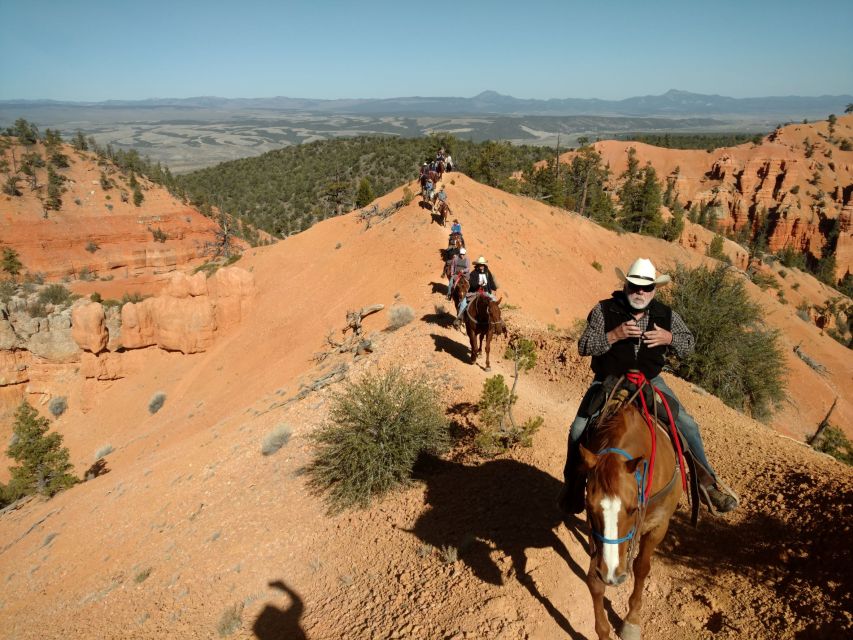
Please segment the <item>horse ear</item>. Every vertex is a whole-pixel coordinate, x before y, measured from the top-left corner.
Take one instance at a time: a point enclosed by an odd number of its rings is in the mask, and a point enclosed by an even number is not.
[[[632,474],[636,472],[638,466],[645,461],[644,456],[640,456],[626,462],[625,463],[626,469],[628,473]]]
[[[594,468],[598,461],[598,457],[581,444],[580,443],[579,450],[581,457],[581,469],[584,471],[588,471]]]
[[[499,297],[497,301],[495,302],[499,305],[500,305],[502,301],[502,297]]]

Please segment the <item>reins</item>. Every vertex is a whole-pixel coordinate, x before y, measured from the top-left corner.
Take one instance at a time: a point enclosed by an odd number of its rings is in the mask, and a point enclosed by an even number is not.
[[[656,448],[655,425],[657,421],[657,402],[654,403],[654,423],[649,412],[644,394],[640,393],[643,387],[648,383],[661,400],[669,420],[671,435],[676,454],[676,465],[680,468],[683,490],[687,492],[687,483],[684,458],[676,425],[666,398],[660,390],[648,381],[642,372],[629,372],[625,377],[631,382],[637,386],[637,392],[640,398],[643,411],[643,416],[649,428],[652,439],[652,450],[650,458],[650,477],[653,473]]]
[[[487,297],[487,294],[483,293],[482,290],[478,290],[475,295],[478,296],[466,307],[466,314],[471,321],[476,325],[488,324],[494,326],[503,324],[503,320],[496,321],[492,320],[487,306],[487,312],[488,320],[478,320],[471,315],[471,308],[475,302]]]

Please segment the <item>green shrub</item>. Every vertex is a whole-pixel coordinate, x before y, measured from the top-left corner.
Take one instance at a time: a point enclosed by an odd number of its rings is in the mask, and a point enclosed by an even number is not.
[[[828,454],[842,462],[848,465],[853,465],[853,444],[847,437],[842,430],[834,426],[828,426],[824,431],[817,443],[811,445],[817,450]]]
[[[728,264],[731,264],[731,260],[725,252],[724,249],[724,239],[722,235],[716,234],[712,240],[706,252],[709,257],[719,260]]]
[[[771,287],[778,291],[782,288],[775,276],[771,274],[756,270],[750,274],[750,278],[754,284],[755,284],[764,291]]]
[[[262,444],[261,451],[264,456],[269,456],[281,449],[289,440],[291,436],[291,430],[286,424],[280,424],[264,437]]]
[[[28,315],[33,318],[46,318],[48,314],[47,306],[43,302],[35,301],[26,306],[26,310]]]
[[[37,411],[25,400],[18,407],[13,428],[14,438],[7,451],[8,456],[18,462],[20,466],[10,467],[11,479],[9,484],[19,496],[37,493],[48,496],[53,496],[58,492],[75,484],[79,480],[69,473],[73,468],[67,448],[62,447],[62,435],[56,432],[47,434],[50,424],[49,419],[39,416]]]
[[[409,205],[412,201],[414,199],[414,195],[411,189],[408,186],[403,188],[403,197],[402,201],[404,206]]]
[[[366,507],[372,498],[381,496],[390,490],[408,482],[416,459],[421,452],[442,453],[449,443],[448,425],[431,384],[421,377],[405,374],[395,368],[383,373],[366,375],[359,383],[351,383],[340,393],[333,398],[329,422],[316,431],[311,438],[316,449],[314,458],[307,469],[312,489],[325,494],[331,513],[352,507]]]
[[[166,399],[166,394],[163,392],[156,392],[152,397],[149,402],[148,407],[149,413],[153,415],[159,411],[162,407]]]
[[[165,243],[168,238],[167,234],[158,227],[158,228],[151,230],[152,236],[155,242]]]
[[[413,320],[415,316],[414,310],[410,306],[402,305],[394,305],[389,311],[389,317],[388,330],[395,330],[407,324]]]
[[[232,634],[241,628],[243,624],[242,617],[244,606],[242,601],[228,607],[223,613],[217,626],[217,632],[220,637],[225,637]]]
[[[98,449],[95,453],[94,458],[96,461],[110,454],[114,449],[111,444],[106,444]]]
[[[0,302],[8,302],[11,298],[17,294],[17,284],[10,279],[0,281]]]
[[[67,407],[67,399],[63,396],[53,397],[49,403],[48,406],[50,413],[55,417],[59,417],[66,411]]]
[[[100,293],[98,292],[93,292],[90,296],[90,301],[93,302],[98,303],[102,303],[103,299]]]
[[[478,405],[479,432],[475,439],[475,445],[483,455],[492,456],[510,449],[517,445],[527,447],[532,446],[532,437],[544,422],[542,417],[532,417],[520,425],[516,425],[511,415],[512,407],[518,399],[505,383],[503,376],[499,374],[485,379]],[[531,340],[520,338],[510,343],[504,357],[515,361],[519,371],[529,371],[535,364],[536,358],[535,345]]]
[[[600,272],[602,272],[603,268],[603,267],[599,262],[595,261],[594,261],[591,266],[595,269]]]
[[[777,331],[767,327],[760,306],[750,300],[743,282],[723,264],[710,271],[705,266],[693,269],[678,264],[672,273],[673,285],[661,290],[662,301],[670,305],[680,314],[696,338],[696,348],[692,355],[672,363],[676,373],[715,394],[727,404],[758,418],[767,418],[784,396],[785,359]]]
[[[43,288],[38,295],[38,301],[44,304],[51,304],[57,306],[69,304],[72,300],[72,294],[63,284],[51,284]]]
[[[93,253],[99,250],[101,248],[100,247],[97,243],[93,241],[88,241],[84,249],[88,252]]]

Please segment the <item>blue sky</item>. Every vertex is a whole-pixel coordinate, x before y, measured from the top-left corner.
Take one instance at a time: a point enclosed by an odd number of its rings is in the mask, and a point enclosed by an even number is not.
[[[233,97],[379,98],[411,95],[468,97],[488,89],[522,98],[623,98],[675,90],[738,96],[853,94],[853,0],[715,0],[711,2],[638,0],[605,2],[493,0],[301,2],[255,0],[190,2],[183,0],[0,0],[0,14],[5,25],[0,43],[0,99],[41,98],[72,100],[134,99],[210,95]]]

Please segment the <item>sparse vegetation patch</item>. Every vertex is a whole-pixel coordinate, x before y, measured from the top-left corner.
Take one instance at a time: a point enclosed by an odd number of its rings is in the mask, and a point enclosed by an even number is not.
[[[154,394],[149,402],[148,407],[149,413],[153,415],[159,411],[162,407],[165,402],[166,398],[166,394],[163,392],[158,392]]]
[[[264,437],[261,449],[262,454],[265,456],[271,455],[287,444],[291,436],[291,430],[289,425],[281,424],[276,427]]]
[[[419,376],[403,374],[398,368],[386,372],[366,375],[360,382],[351,384],[333,399],[329,422],[311,436],[317,451],[308,469],[311,487],[326,496],[331,513],[353,507],[366,507],[372,499],[408,482],[416,459],[421,452],[438,453],[444,451],[449,443],[448,424],[431,384]]]

